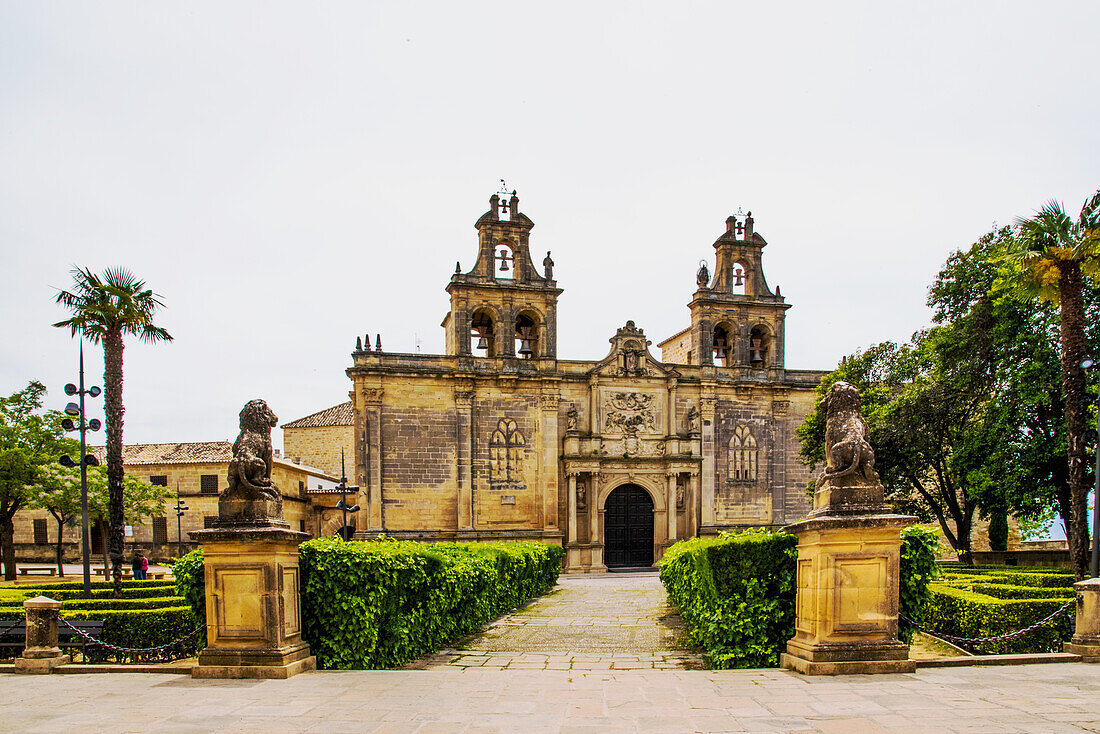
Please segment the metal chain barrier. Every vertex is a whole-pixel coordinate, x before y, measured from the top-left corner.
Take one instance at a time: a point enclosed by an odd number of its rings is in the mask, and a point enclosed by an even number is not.
[[[59,621],[72,631],[84,638],[90,643],[102,646],[117,653],[150,653],[162,651],[195,637],[206,629],[204,625],[200,627],[181,638],[159,646],[143,648],[129,648],[115,645],[96,638],[73,626],[63,617],[59,617]]]
[[[909,618],[903,614],[899,614],[899,618],[928,634],[935,637],[940,638],[952,643],[960,643],[967,645],[982,642],[992,642],[1008,640],[1028,633],[1053,621],[1076,605],[1076,598],[1072,598],[1062,607],[1045,618],[1023,629],[1003,635],[983,638],[977,637],[960,637],[951,635],[933,630],[918,622]]]

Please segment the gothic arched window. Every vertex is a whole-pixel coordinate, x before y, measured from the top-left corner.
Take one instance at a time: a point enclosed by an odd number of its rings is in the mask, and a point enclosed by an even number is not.
[[[520,465],[526,444],[526,440],[513,419],[503,418],[499,422],[489,441],[490,453],[490,481],[495,482],[510,482],[519,481],[521,477]]]
[[[739,482],[755,482],[758,474],[758,454],[757,443],[749,428],[742,424],[736,427],[729,443],[729,476],[731,480]]]

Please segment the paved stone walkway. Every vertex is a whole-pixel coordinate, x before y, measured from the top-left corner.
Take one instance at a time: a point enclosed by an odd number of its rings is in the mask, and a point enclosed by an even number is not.
[[[492,623],[484,633],[415,663],[410,668],[454,667],[464,669],[590,671],[603,670],[702,669],[702,659],[681,647],[682,626],[674,608],[668,606],[665,592],[656,572],[639,573],[562,576],[554,589],[525,607]]]
[[[1027,733],[1100,732],[1100,665],[1076,663],[1019,667],[928,669],[907,675],[809,677],[778,670],[728,671],[546,671],[440,668],[436,670],[313,672],[284,681],[194,680],[178,675],[122,674],[30,676],[0,675],[0,731],[38,733],[110,731],[114,734],[198,734],[208,732],[275,734],[286,732],[370,732],[374,734],[590,734],[724,732],[774,732],[846,734],[893,732],[940,734],[960,732]]]

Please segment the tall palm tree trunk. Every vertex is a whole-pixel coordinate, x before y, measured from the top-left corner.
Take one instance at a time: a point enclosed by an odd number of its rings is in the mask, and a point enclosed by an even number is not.
[[[122,385],[123,341],[120,329],[107,332],[103,343],[105,368],[104,379],[104,407],[106,423],[106,451],[108,490],[108,533],[107,542],[112,571],[114,598],[121,598],[124,525],[123,497],[124,473],[122,453],[123,443],[123,418]]]
[[[1084,313],[1082,289],[1083,282],[1079,264],[1074,261],[1061,261],[1059,282],[1061,345],[1061,363],[1067,435],[1071,521],[1067,536],[1071,559],[1077,580],[1087,578],[1089,570],[1089,538],[1087,514],[1086,446],[1083,436],[1086,429],[1087,414],[1082,399],[1084,395],[1085,379],[1080,363],[1084,355]]]

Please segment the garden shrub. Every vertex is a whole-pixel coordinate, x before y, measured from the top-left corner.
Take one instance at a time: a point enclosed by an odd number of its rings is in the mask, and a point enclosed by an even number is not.
[[[484,623],[552,586],[561,570],[562,547],[533,543],[471,544],[429,544],[407,541],[346,542],[336,538],[323,538],[305,542],[299,548],[300,555],[303,633],[322,669],[392,668],[415,659],[462,635],[478,630]]]
[[[795,568],[797,556],[795,536],[766,530],[749,530],[735,534],[724,534],[717,538],[699,538],[678,542],[668,549],[660,563],[660,576],[671,602],[678,607],[693,642],[702,648],[709,667],[721,669],[776,666],[787,641],[794,635]]]
[[[185,599],[190,606],[196,618],[205,622],[205,592],[204,559],[202,548],[190,552],[174,562],[172,566],[176,594]]]
[[[975,582],[962,587],[975,592],[1000,599],[1028,599],[1041,598],[1045,599],[1058,598],[1066,599],[1074,596],[1075,592],[1072,588],[1064,588],[1058,587],[1052,588],[1029,586],[1021,586]]]
[[[659,569],[671,603],[678,607],[693,642],[701,647],[711,668],[775,667],[790,638],[794,636],[797,546],[797,537],[786,533],[755,529],[737,533],[723,533],[719,538],[697,538],[676,543],[666,551]],[[939,541],[935,531],[913,525],[902,532],[900,595],[900,612],[917,620],[929,595],[928,585],[938,572],[935,561]],[[898,631],[908,641],[913,631],[905,626]]]
[[[933,583],[930,588],[931,596],[925,607],[924,622],[930,628],[938,632],[959,637],[993,637],[1017,631],[1033,624],[1061,608],[1066,602],[1067,598],[1029,599],[1001,599],[973,591]],[[1063,614],[1057,620],[1027,634],[1001,642],[974,643],[974,649],[989,653],[1050,652],[1060,650],[1061,643],[1073,636],[1074,619],[1072,614]]]
[[[932,528],[915,525],[904,528],[901,534],[902,540],[900,556],[899,613],[910,619],[918,620],[922,618],[925,605],[930,596],[929,585],[939,574],[939,568],[935,560],[939,550],[939,534]],[[916,628],[911,624],[899,618],[899,638],[907,644],[911,644],[913,634]]]

